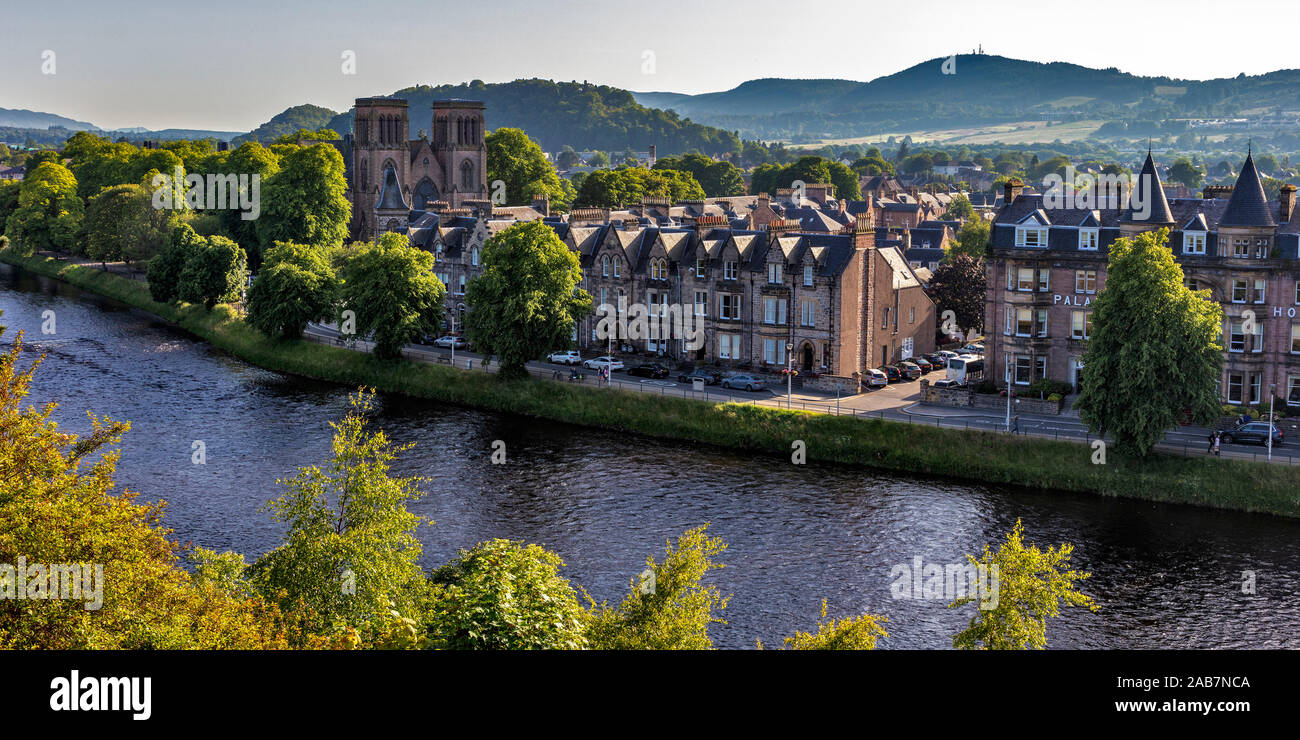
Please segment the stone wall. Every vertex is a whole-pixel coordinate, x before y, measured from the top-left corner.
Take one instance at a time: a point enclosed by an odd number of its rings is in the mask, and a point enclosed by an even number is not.
[[[806,376],[801,376],[804,389],[833,393],[838,390],[843,395],[853,395],[859,393],[858,382],[856,378],[832,375],[821,375],[817,377]]]
[[[968,407],[988,409],[1006,410],[1006,397],[1001,395],[976,393],[968,385],[949,388],[933,388],[927,379],[921,379],[919,385],[921,402],[926,404],[956,407]],[[1058,415],[1061,410],[1061,402],[1027,397],[1017,397],[1013,408],[1015,413],[1026,413],[1048,415]]]

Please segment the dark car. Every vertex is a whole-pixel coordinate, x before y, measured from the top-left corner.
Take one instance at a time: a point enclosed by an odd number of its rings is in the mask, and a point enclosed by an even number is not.
[[[1257,443],[1266,446],[1270,428],[1273,436],[1273,446],[1281,445],[1283,441],[1283,434],[1276,426],[1267,422],[1252,421],[1238,426],[1234,429],[1223,432],[1221,436],[1222,441],[1226,443]]]
[[[630,368],[626,371],[629,376],[637,376],[658,379],[667,378],[671,371],[665,366],[655,363],[647,363]]]
[[[929,360],[922,356],[917,356],[909,359],[910,362],[918,366],[922,374],[927,374],[936,368]]]
[[[892,365],[883,365],[878,369],[886,374],[887,379],[889,383],[901,382],[903,378],[898,368]]]
[[[719,383],[722,377],[720,373],[700,369],[696,369],[689,372],[678,375],[678,381],[684,383],[691,383],[697,378],[702,379],[706,385],[714,385]]]
[[[901,375],[907,380],[914,380],[920,377],[922,373],[919,366],[909,361],[897,363],[897,367]]]

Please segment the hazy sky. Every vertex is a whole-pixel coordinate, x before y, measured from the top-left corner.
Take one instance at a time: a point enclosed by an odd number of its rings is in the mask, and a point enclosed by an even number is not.
[[[255,0],[162,0],[0,0],[0,107],[48,111],[108,128],[136,126],[248,131],[290,105],[310,103],[342,111],[358,96],[387,94],[406,86],[537,77],[598,82],[640,91],[704,92],[728,89],[750,78],[773,77],[873,79],[936,57],[968,52],[981,43],[987,53],[1039,61],[1065,61],[1095,67],[1115,66],[1130,73],[1200,79],[1252,74],[1299,66],[1294,45],[1279,32],[1300,17],[1297,1],[1097,0],[1067,3],[924,0],[865,2],[858,0],[629,1],[487,0],[448,2],[441,0]],[[342,74],[343,50],[356,52],[356,75]],[[42,74],[42,54],[54,51],[55,74]],[[647,74],[646,51],[653,52],[653,72]]]

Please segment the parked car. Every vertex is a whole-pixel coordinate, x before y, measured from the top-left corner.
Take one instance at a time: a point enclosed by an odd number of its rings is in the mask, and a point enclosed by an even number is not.
[[[637,376],[657,379],[666,378],[670,375],[670,369],[657,363],[646,363],[631,368],[626,371],[629,376]]]
[[[684,383],[692,383],[697,378],[702,379],[706,385],[714,385],[719,383],[722,378],[720,374],[716,372],[699,369],[694,370],[678,375],[678,381]]]
[[[932,365],[933,369],[939,369],[946,368],[948,359],[952,355],[946,355],[940,352],[923,355]]]
[[[558,352],[548,355],[547,361],[553,363],[571,365],[578,365],[581,361],[581,357],[579,352],[574,350]]]
[[[983,355],[984,351],[984,344],[972,343],[966,345],[961,348],[961,352],[973,354]]]
[[[897,367],[892,365],[883,365],[878,369],[885,375],[888,383],[902,382],[902,376]]]
[[[1283,434],[1277,426],[1268,422],[1262,422],[1252,421],[1238,426],[1231,430],[1223,432],[1221,438],[1223,442],[1228,443],[1238,442],[1245,443],[1256,443],[1266,446],[1270,429],[1272,433],[1274,446],[1282,445],[1283,439]]]
[[[928,359],[923,356],[917,356],[909,359],[909,361],[917,366],[922,374],[929,374],[935,367]]]
[[[897,363],[897,368],[905,380],[914,380],[919,378],[922,373],[919,366],[910,361],[905,361]]]
[[[940,379],[932,382],[932,387],[937,388],[956,388],[962,385],[955,380],[947,379]]]
[[[624,369],[624,363],[616,358],[608,355],[594,358],[586,361],[582,363],[583,367],[594,370],[608,369],[612,372]]]
[[[950,350],[941,350],[934,353],[936,357],[942,358],[945,366],[948,360],[959,356],[958,353]]]
[[[467,341],[463,337],[450,335],[445,335],[437,339],[433,342],[434,346],[445,348],[465,349],[469,346]]]
[[[869,387],[883,387],[887,385],[889,381],[888,377],[882,370],[874,369],[867,369],[863,374],[863,383]]]
[[[764,388],[764,381],[752,375],[737,374],[724,378],[721,382],[721,387],[732,389],[741,389],[753,392]]]

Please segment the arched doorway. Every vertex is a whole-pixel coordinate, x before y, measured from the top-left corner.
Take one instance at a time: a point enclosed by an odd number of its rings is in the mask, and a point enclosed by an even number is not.
[[[805,342],[802,346],[800,353],[800,365],[802,374],[812,372],[814,359],[814,350],[811,343]]]

